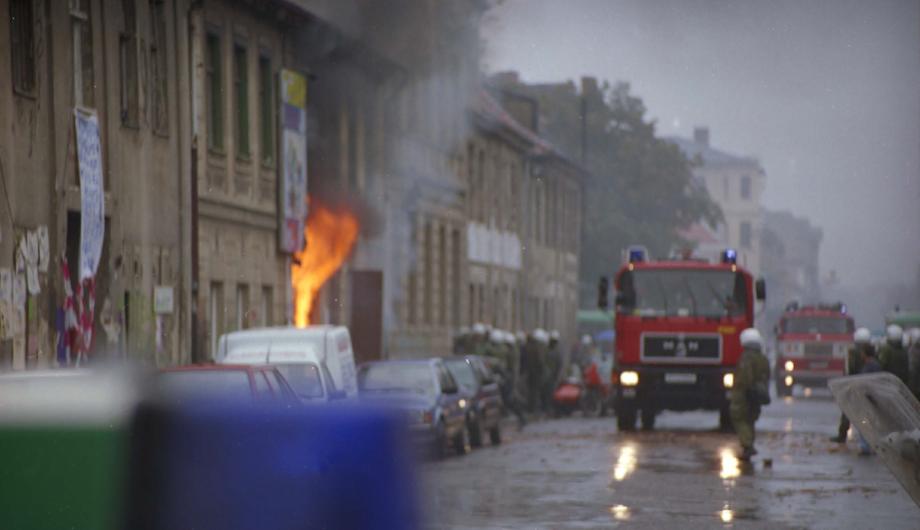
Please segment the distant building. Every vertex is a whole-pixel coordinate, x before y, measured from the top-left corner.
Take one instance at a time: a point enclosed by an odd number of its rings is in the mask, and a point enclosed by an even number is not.
[[[760,270],[767,282],[768,288],[766,319],[767,323],[775,323],[786,304],[794,300],[805,303],[836,300],[822,300],[821,284],[819,273],[819,252],[823,234],[821,229],[814,226],[807,218],[794,216],[791,212],[763,210],[761,241],[761,257]]]
[[[691,161],[698,164],[694,169],[694,175],[705,185],[710,196],[721,207],[725,222],[706,235],[705,250],[701,249],[701,254],[719,248],[730,247],[738,250],[739,263],[757,276],[761,273],[761,231],[762,221],[761,198],[765,185],[765,172],[756,158],[733,155],[710,146],[709,128],[695,128],[693,139],[670,137],[665,139],[676,144]],[[691,232],[703,232],[695,227]],[[716,256],[703,255],[712,258]]]

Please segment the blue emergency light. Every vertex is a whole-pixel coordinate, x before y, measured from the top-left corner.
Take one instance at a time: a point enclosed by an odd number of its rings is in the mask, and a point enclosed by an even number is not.
[[[628,248],[628,262],[631,263],[638,262],[642,262],[646,260],[647,255],[647,251],[644,247],[638,246]]]
[[[737,253],[734,249],[728,248],[723,251],[722,256],[722,262],[725,263],[736,264],[737,260]]]

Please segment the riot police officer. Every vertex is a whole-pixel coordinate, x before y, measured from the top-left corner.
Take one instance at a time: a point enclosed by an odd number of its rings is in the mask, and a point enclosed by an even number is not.
[[[870,350],[873,357],[875,354],[874,347],[871,342],[871,333],[867,328],[861,327],[855,331],[853,336],[854,340],[854,346],[849,349],[847,357],[846,375],[853,375],[862,373],[863,365],[864,353]],[[851,424],[845,414],[841,413],[837,436],[830,439],[831,441],[839,443],[845,443],[847,439],[847,435]]]
[[[899,378],[904,384],[909,386],[909,359],[903,345],[903,331],[900,326],[893,324],[886,327],[886,335],[887,339],[886,343],[880,350],[878,356],[879,363],[882,369],[891,373]]]
[[[768,381],[769,377],[769,363],[763,353],[763,341],[759,332],[754,328],[747,328],[741,334],[740,339],[743,350],[735,374],[730,396],[730,412],[732,421],[742,449],[739,459],[748,460],[757,453],[754,444],[755,435],[754,426],[760,414],[761,406],[769,403]]]

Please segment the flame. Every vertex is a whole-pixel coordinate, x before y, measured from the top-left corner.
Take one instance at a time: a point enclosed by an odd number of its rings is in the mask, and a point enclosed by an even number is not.
[[[295,254],[291,271],[292,285],[295,297],[294,318],[296,327],[302,328],[310,324],[310,317],[316,297],[325,282],[338,271],[353,249],[359,230],[359,225],[356,215],[344,209],[334,210],[310,199],[310,209],[304,231],[307,243],[304,251]]]

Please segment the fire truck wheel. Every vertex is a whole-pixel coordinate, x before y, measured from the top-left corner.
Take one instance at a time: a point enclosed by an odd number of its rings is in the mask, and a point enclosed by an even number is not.
[[[654,429],[655,422],[656,416],[656,411],[643,409],[641,412],[641,417],[642,429],[646,431],[650,431]]]
[[[636,420],[636,409],[624,409],[617,412],[617,426],[619,431],[631,431],[635,430]]]
[[[720,431],[729,433],[734,431],[733,425],[730,414],[730,408],[726,405],[720,409],[719,416],[719,425]]]

